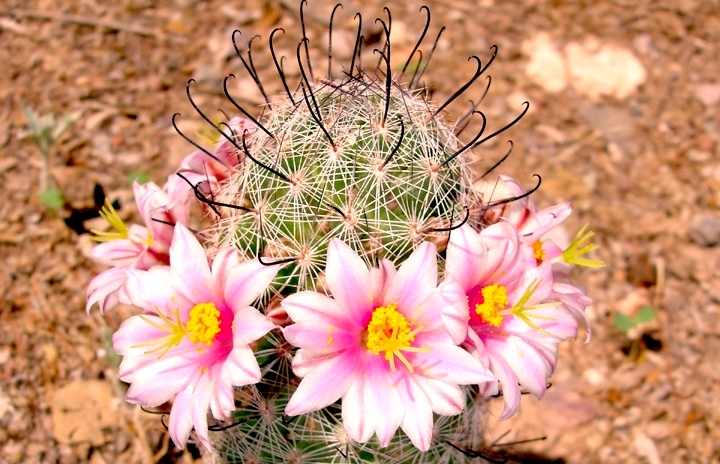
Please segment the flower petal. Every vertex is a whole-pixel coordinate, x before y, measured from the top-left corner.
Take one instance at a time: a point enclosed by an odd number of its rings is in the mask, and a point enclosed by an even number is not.
[[[190,300],[197,303],[202,302],[212,302],[219,306],[224,303],[216,293],[207,257],[203,248],[193,234],[183,224],[177,224],[170,249],[170,266],[174,277],[177,281],[175,290],[182,293]]]
[[[405,414],[401,423],[401,428],[410,439],[414,446],[423,451],[427,451],[430,447],[433,429],[433,419],[432,410],[429,400],[421,388],[414,382],[412,378],[408,378],[398,385],[398,392],[404,407]]]
[[[441,319],[445,327],[455,344],[460,344],[465,340],[468,330],[469,308],[467,296],[465,292],[458,282],[451,276],[447,276],[445,280],[439,286],[433,297],[439,299],[438,303],[441,307]]]
[[[90,253],[91,256],[101,263],[108,266],[123,267],[132,267],[135,262],[145,247],[129,239],[117,239],[101,243],[95,246]]]
[[[168,428],[171,438],[176,446],[181,449],[185,448],[191,431],[193,427],[193,418],[194,402],[192,394],[188,389],[186,389],[178,393],[174,401],[170,414]]]
[[[193,306],[193,302],[185,297],[183,293],[177,291],[171,268],[167,266],[157,266],[145,271],[129,269],[127,275],[126,291],[131,303],[150,312],[155,313],[160,310],[166,315],[175,319],[174,312],[178,307],[189,310]]]
[[[286,414],[293,416],[321,409],[333,403],[345,395],[351,384],[356,381],[358,370],[355,362],[347,356],[325,357],[307,373],[290,399],[285,410]],[[293,360],[293,369],[296,364]]]
[[[376,432],[380,446],[387,446],[401,423],[404,415],[403,404],[401,400],[397,389],[395,385],[388,382],[386,383],[377,378],[373,379],[366,377],[363,379],[364,399],[363,409],[369,420],[371,426]],[[347,400],[349,395],[345,395],[343,401]]]
[[[309,322],[337,327],[347,327],[349,324],[344,317],[344,313],[335,300],[328,297],[317,292],[308,291],[304,291],[290,295],[281,301],[282,306],[293,321],[298,322]]]
[[[218,252],[212,262],[211,273],[218,289],[224,289],[228,277],[231,270],[240,264],[237,248],[232,247],[222,249]]]
[[[261,372],[256,358],[252,350],[248,348],[239,348],[235,347],[230,353],[222,366],[221,377],[224,383],[234,386],[241,386],[255,384],[261,380]]]
[[[339,327],[324,322],[306,321],[297,322],[285,328],[283,333],[288,343],[318,354],[340,351],[359,344],[360,335],[355,335]]]
[[[455,415],[460,413],[465,406],[465,394],[459,386],[447,383],[443,381],[417,376],[416,380],[429,398],[433,412],[442,415]]]
[[[509,365],[499,356],[491,353],[490,360],[492,370],[502,386],[502,395],[504,402],[504,408],[498,420],[505,420],[509,418],[519,410],[520,404],[520,390],[515,376]],[[490,394],[495,389],[487,391],[486,394]]]
[[[564,221],[572,213],[572,209],[569,203],[560,203],[539,211],[534,214],[530,215],[529,220],[519,229],[521,234],[530,243],[541,238],[549,231]]]
[[[193,411],[193,422],[197,437],[203,446],[209,451],[213,451],[212,445],[209,439],[207,420],[207,414],[212,395],[212,387],[210,377],[206,375],[202,375],[192,391],[194,404]]]
[[[132,316],[125,320],[113,335],[112,339],[114,351],[121,356],[142,356],[149,348],[143,345],[160,339],[167,336],[168,332],[159,329],[147,321],[157,322],[156,325],[163,326],[165,325],[160,317],[148,314],[141,316]]]
[[[374,297],[369,288],[370,274],[366,263],[347,245],[338,239],[332,239],[328,245],[327,260],[325,275],[327,286],[341,311],[345,314],[347,319],[354,320],[361,314],[366,313],[375,304]]]
[[[374,430],[369,421],[369,417],[366,413],[364,406],[366,401],[364,397],[365,393],[364,382],[361,379],[351,384],[342,401],[342,419],[344,428],[352,440],[362,443],[366,443],[372,437]]]
[[[468,291],[478,283],[475,270],[478,262],[482,262],[488,253],[484,244],[479,238],[479,234],[473,230],[471,226],[465,224],[458,229],[451,232],[446,252],[446,273],[456,279],[464,290]]]
[[[200,373],[199,366],[181,356],[167,356],[143,367],[134,373],[131,384],[126,394],[126,400],[131,403],[138,404],[148,407],[154,407],[162,404],[169,400],[187,386]],[[124,376],[120,375],[121,380],[124,380]]]
[[[227,279],[224,286],[224,296],[225,300],[230,307],[236,310],[241,307],[248,306],[261,295],[262,295],[275,277],[280,268],[278,265],[267,266],[262,264],[256,259],[241,263],[229,271]]]
[[[440,380],[447,383],[459,385],[468,385],[479,384],[494,380],[492,374],[474,357],[460,347],[449,344],[439,345],[435,344],[429,352],[413,354],[412,362],[416,369],[426,377]],[[423,340],[418,337],[418,346],[424,346]]]
[[[400,311],[413,311],[419,308],[430,297],[437,286],[437,265],[436,248],[434,244],[429,242],[423,242],[418,246],[407,260],[402,264],[393,278],[382,303],[387,304],[397,303]]]
[[[235,347],[246,347],[260,338],[276,327],[268,318],[253,307],[249,306],[245,306],[236,311],[233,320],[233,343]]]
[[[112,268],[101,273],[91,280],[88,286],[86,297],[87,298],[86,307],[86,312],[89,312],[93,305],[97,303],[101,313],[117,305],[119,301],[119,294],[126,282],[127,278],[127,269],[123,268]]]

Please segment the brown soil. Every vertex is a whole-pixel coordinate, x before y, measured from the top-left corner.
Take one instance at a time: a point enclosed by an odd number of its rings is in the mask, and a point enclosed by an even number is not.
[[[593,341],[566,343],[546,400],[525,399],[519,417],[497,425],[489,411],[489,442],[510,430],[503,442],[548,436],[545,441],[510,448],[515,454],[534,453],[569,463],[720,463],[720,248],[712,238],[718,231],[720,192],[720,9],[717,0],[566,2],[562,1],[432,0],[432,37],[444,23],[448,27],[423,80],[440,103],[471,77],[476,67],[465,58],[476,53],[485,62],[494,43],[501,51],[489,71],[494,82],[481,108],[495,128],[513,119],[526,99],[533,107],[518,126],[475,151],[480,170],[505,153],[507,138],[516,142],[512,158],[500,168],[530,187],[535,172],[544,178],[535,200],[541,205],[572,200],[575,211],[567,226],[572,233],[587,221],[595,231],[606,268],[575,273],[596,303],[588,310],[593,323]],[[196,103],[209,110],[229,107],[222,94],[222,78],[232,71],[231,90],[247,108],[263,101],[233,52],[230,33],[241,27],[246,37],[262,33],[254,58],[268,93],[282,91],[265,44],[271,28],[285,27],[288,37],[278,37],[278,51],[292,63],[300,29],[296,1],[276,0],[217,1],[91,0],[4,0],[0,8],[0,179],[4,194],[0,204],[0,349],[0,462],[191,462],[195,456],[170,448],[159,418],[124,404],[108,338],[129,310],[121,308],[103,316],[84,313],[85,285],[103,268],[86,257],[92,245],[87,234],[78,235],[63,222],[70,211],[50,212],[38,199],[41,163],[39,150],[21,135],[26,126],[21,106],[61,116],[82,109],[83,116],[52,149],[51,173],[72,208],[92,208],[95,183],[126,206],[120,212],[130,219],[132,199],[127,175],[144,170],[159,184],[192,148],[171,129],[171,114],[182,112],[181,127],[188,134],[203,126],[184,96],[186,80],[196,78]],[[596,50],[607,45],[633,53],[647,72],[639,86],[621,94],[593,96],[592,85],[573,75],[563,89],[554,91],[528,73],[529,48],[539,32],[547,32],[557,50],[593,37]],[[407,57],[425,20],[419,2],[365,0],[361,3],[369,36],[380,27],[372,21],[387,3],[393,14],[395,57]],[[317,74],[321,74],[330,6],[311,0],[305,17]],[[336,24],[336,60],[346,60],[353,49],[355,8],[349,0]],[[631,312],[646,304],[658,309],[657,319],[628,336],[613,325],[616,311]],[[477,99],[485,86],[482,79],[449,109],[450,118],[461,114],[470,98]],[[624,78],[612,64],[606,64],[607,80]],[[367,44],[366,65],[378,59]]]

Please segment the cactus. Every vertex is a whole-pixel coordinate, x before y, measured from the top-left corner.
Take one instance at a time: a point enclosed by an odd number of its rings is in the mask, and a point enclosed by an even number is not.
[[[218,222],[212,230],[214,244],[220,247],[234,245],[250,259],[261,255],[267,262],[289,261],[275,281],[274,293],[283,294],[322,287],[319,281],[326,260],[327,244],[331,238],[340,238],[370,263],[382,258],[401,263],[421,240],[443,241],[450,226],[463,220],[463,205],[472,194],[469,169],[462,158],[452,156],[459,149],[457,140],[442,118],[433,117],[433,109],[416,93],[394,86],[388,96],[380,83],[349,80],[311,84],[312,100],[296,96],[275,103],[262,124],[272,136],[260,130],[243,139],[244,162],[214,195],[218,202],[244,205]]]
[[[189,82],[188,97],[197,111],[218,132],[220,142],[229,142],[238,162],[209,195],[197,184],[191,184],[197,197],[216,213],[215,223],[204,232],[209,248],[237,247],[246,259],[260,258],[264,264],[284,263],[281,270],[261,301],[267,314],[281,297],[305,290],[324,291],[323,276],[329,240],[339,238],[373,266],[381,259],[402,263],[422,241],[431,241],[437,245],[441,265],[449,232],[467,222],[480,229],[490,205],[471,187],[476,176],[466,159],[467,152],[509,128],[524,115],[527,108],[513,121],[490,135],[484,135],[486,117],[473,106],[454,126],[445,121],[443,110],[485,72],[498,49],[483,67],[476,56],[477,73],[444,104],[435,106],[417,86],[440,36],[436,40],[426,61],[418,63],[408,83],[403,79],[431,23],[427,7],[427,25],[400,75],[394,75],[390,67],[390,12],[386,21],[378,18],[384,27],[385,41],[375,78],[355,65],[362,41],[360,25],[352,63],[341,80],[331,76],[311,82],[309,64],[303,64],[302,50],[308,51],[305,36],[297,47],[297,60],[302,76],[298,91],[292,91],[274,53],[271,33],[270,48],[286,93],[266,100],[269,105],[262,118],[255,119],[228,94],[226,78],[225,92],[231,102],[257,126],[254,130],[236,131],[230,122],[217,124],[200,111],[192,99]],[[342,427],[338,406],[290,419],[282,413],[298,382],[291,369],[292,348],[274,331],[266,337],[256,351],[262,370],[262,383],[236,390],[237,411],[233,416],[233,423],[214,426],[215,461],[231,463],[374,462],[464,462],[469,457],[486,456],[476,450],[481,444],[479,415],[484,403],[476,387],[466,387],[468,406],[460,416],[437,418],[433,446],[425,454],[414,447],[402,432],[397,433],[387,448],[379,448],[376,438],[365,444],[350,441]],[[454,132],[477,113],[482,119],[482,128],[473,139],[464,145]],[[265,95],[252,63],[238,51],[241,61]]]
[[[248,260],[259,256],[263,262],[286,264],[267,293],[264,302],[302,290],[323,290],[323,272],[329,240],[339,237],[370,264],[386,259],[401,263],[421,241],[434,241],[441,256],[451,230],[468,221],[476,227],[481,227],[489,206],[471,187],[477,177],[467,163],[466,152],[510,128],[525,114],[526,108],[514,121],[485,137],[486,117],[473,106],[454,126],[478,113],[482,118],[482,130],[468,143],[463,146],[441,111],[462,93],[489,67],[498,48],[484,67],[476,56],[478,68],[473,78],[440,107],[427,100],[425,91],[415,88],[428,62],[418,63],[409,84],[402,80],[429,26],[430,12],[424,7],[429,22],[400,76],[394,76],[389,65],[391,19],[387,8],[388,22],[378,19],[384,25],[386,41],[376,73],[385,75],[380,80],[355,67],[355,58],[343,79],[328,78],[311,82],[302,63],[301,50],[307,39],[299,43],[297,58],[302,75],[300,90],[291,93],[281,66],[277,69],[288,94],[267,100],[268,109],[253,130],[240,133],[225,123],[215,124],[194,105],[188,84],[188,97],[203,118],[217,130],[221,141],[230,142],[239,163],[211,195],[202,195],[198,185],[193,185],[197,197],[211,207],[218,216],[214,225],[204,232],[213,248],[236,246]],[[264,93],[251,59],[246,60],[238,53],[244,65]],[[250,116],[228,93],[226,77],[225,94],[244,115]],[[359,27],[355,50],[358,54],[362,39]]]

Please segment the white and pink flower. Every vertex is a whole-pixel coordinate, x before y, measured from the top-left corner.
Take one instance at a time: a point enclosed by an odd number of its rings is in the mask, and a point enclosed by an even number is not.
[[[339,239],[333,239],[329,245],[325,278],[332,298],[318,292],[306,291],[288,296],[281,304],[295,323],[283,329],[287,342],[300,347],[293,361],[293,369],[302,380],[286,407],[286,413],[293,416],[321,409],[342,398],[342,420],[348,435],[356,441],[367,442],[376,433],[381,446],[387,445],[399,426],[418,449],[427,450],[430,446],[433,427],[433,412],[442,415],[457,415],[466,405],[461,385],[478,384],[495,380],[478,361],[457,345],[452,336],[467,332],[467,317],[458,311],[466,309],[466,305],[455,297],[464,298],[464,293],[450,279],[438,287],[435,245],[423,242],[398,269],[389,261],[383,259],[378,268],[368,269],[364,261]]]
[[[261,373],[251,345],[276,326],[251,305],[266,289],[277,273],[279,266],[264,266],[257,260],[239,263],[237,250],[230,248],[221,250],[210,265],[201,245],[188,229],[178,223],[169,252],[170,266],[156,266],[147,271],[129,270],[126,290],[131,303],[143,309],[145,313],[128,318],[113,336],[114,348],[123,358],[119,371],[122,380],[131,384],[126,396],[127,401],[147,407],[155,407],[174,399],[169,419],[169,432],[176,445],[184,448],[193,426],[201,443],[210,450],[207,420],[208,407],[216,419],[225,420],[235,408],[233,387],[257,383],[261,378]]]
[[[518,410],[520,398],[518,383],[539,398],[543,396],[547,380],[554,370],[557,358],[557,346],[561,341],[577,336],[577,321],[572,313],[553,297],[553,276],[550,262],[539,265],[512,225],[506,222],[500,222],[487,227],[479,233],[466,225],[452,232],[447,250],[446,270],[447,276],[460,283],[469,304],[469,328],[465,345],[495,375],[502,386],[505,407],[500,419],[506,419]],[[497,394],[497,384],[484,387],[484,394]]]
[[[96,302],[102,312],[112,307],[120,301],[127,300],[124,289],[128,269],[146,270],[157,265],[167,265],[169,261],[169,249],[173,236],[175,224],[187,225],[189,220],[189,210],[186,202],[172,196],[152,182],[141,184],[135,182],[133,188],[139,213],[145,225],[132,224],[128,228],[108,201],[100,213],[115,230],[111,232],[93,231],[95,240],[102,242],[92,250],[91,255],[100,262],[112,268],[101,273],[90,282],[88,287],[86,308],[87,312]]]

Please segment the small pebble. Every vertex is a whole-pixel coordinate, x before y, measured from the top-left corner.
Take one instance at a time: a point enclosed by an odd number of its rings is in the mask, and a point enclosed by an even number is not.
[[[691,241],[700,246],[711,247],[717,244],[720,240],[720,218],[707,214],[703,214],[696,217],[692,222],[688,230],[687,234]]]

